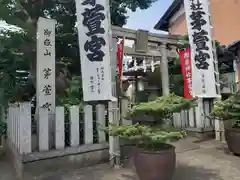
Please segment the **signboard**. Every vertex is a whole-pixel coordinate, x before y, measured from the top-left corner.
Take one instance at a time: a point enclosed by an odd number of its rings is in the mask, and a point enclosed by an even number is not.
[[[82,82],[83,88],[83,95],[84,101],[108,100],[112,99],[111,80],[110,52],[108,31],[110,27],[108,17],[107,4],[105,0],[76,0],[77,20],[77,24],[78,32],[81,63]]]
[[[184,0],[185,10],[188,29],[189,40],[191,49],[192,69],[192,85],[193,95],[198,97],[202,97],[209,98],[218,97],[216,90],[216,85],[214,71],[214,62],[213,49],[211,35],[211,30],[209,14],[209,4],[208,0]]]
[[[180,51],[180,59],[181,67],[183,75],[184,81],[184,97],[188,99],[194,98],[192,96],[192,76],[191,59],[191,51],[189,47],[188,49],[187,49]]]
[[[38,20],[37,27],[37,73],[36,71],[37,77],[36,85],[37,84],[36,88],[37,94],[36,98],[37,100],[37,109],[42,108],[47,108],[50,114],[54,114],[55,110],[55,27],[56,21],[51,19],[41,18],[41,16]]]

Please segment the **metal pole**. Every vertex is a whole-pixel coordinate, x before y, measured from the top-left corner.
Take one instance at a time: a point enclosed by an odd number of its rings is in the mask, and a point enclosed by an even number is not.
[[[216,90],[219,97],[216,98],[215,101],[220,101],[221,99],[220,81],[219,75],[220,77],[220,75],[218,67],[218,61],[216,49],[216,42],[213,35],[214,34],[213,29],[212,16],[212,12],[211,3],[212,2],[208,1],[209,3],[209,7],[208,5],[209,11],[209,17],[211,28],[211,34],[212,40],[214,60],[214,68],[215,72],[213,72],[217,75],[215,76],[216,86]],[[224,126],[223,122],[217,119],[215,119],[215,134],[216,140],[220,140],[225,141],[224,132]]]
[[[110,0],[106,0],[106,6],[107,16],[109,23],[110,28],[109,28],[108,32],[109,38],[109,43],[111,60],[115,69],[115,73],[116,72],[117,64],[117,60],[116,55],[117,57],[116,49],[116,39],[113,41],[111,25],[110,5]],[[119,167],[120,165],[120,151],[119,138],[117,137],[109,137],[109,144],[110,150],[109,148],[110,158],[110,164],[116,167]],[[113,113],[114,110],[113,122],[115,125],[119,125],[119,112],[117,111],[118,105],[118,101],[116,91],[117,86],[116,79],[116,74],[114,78],[112,78],[112,82],[114,87],[112,88],[113,92],[113,97],[117,98],[116,99],[116,102],[112,102],[112,108],[110,113]],[[113,48],[114,46],[115,48]],[[112,44],[113,43],[115,44]],[[112,72],[113,74],[113,71]]]
[[[219,94],[220,100],[221,98],[220,85],[218,64],[218,61],[216,49],[216,44],[213,34],[214,34],[213,29],[212,17],[212,13],[211,2],[209,1],[208,0],[209,4],[209,8],[208,6],[209,12],[209,16],[211,31],[212,42],[213,48],[214,64],[214,68],[216,76],[215,81],[216,79],[216,89],[218,96]]]

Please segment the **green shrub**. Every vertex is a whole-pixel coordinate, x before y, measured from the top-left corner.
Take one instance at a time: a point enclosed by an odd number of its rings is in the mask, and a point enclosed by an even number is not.
[[[214,103],[214,107],[210,115],[210,118],[216,118],[220,120],[228,120],[232,122],[232,126],[236,126],[240,127],[240,92],[238,92],[234,94],[227,99],[223,101],[217,101]]]
[[[134,124],[136,125],[123,125],[117,126],[111,125],[107,128],[104,130],[111,136],[117,136],[121,138],[129,140],[135,143],[137,147],[147,149],[145,150],[150,150],[157,151],[164,148],[169,142],[173,140],[177,140],[182,138],[186,135],[186,131],[174,131],[173,129],[169,129],[169,130],[156,127],[152,127],[144,125]]]
[[[0,120],[0,138],[2,136],[6,136],[7,132],[7,126],[6,122],[4,122]]]
[[[137,120],[145,116],[148,117],[152,117],[157,121],[153,126],[136,124],[132,125],[122,125],[118,126],[113,124],[109,125],[109,127],[103,129],[111,136],[117,136],[121,138],[126,139],[133,141],[138,147],[143,148],[149,150],[157,151],[165,147],[168,142],[172,140],[177,140],[184,137],[186,135],[186,131],[176,130],[173,128],[165,127],[163,121],[158,121],[171,117],[172,113],[179,112],[184,109],[188,109],[195,105],[194,100],[185,99],[174,94],[169,94],[169,95],[157,98],[156,100],[145,103],[141,103],[131,108],[127,114],[126,119]]]
[[[174,94],[170,94],[166,96],[158,97],[156,100],[144,103],[141,103],[132,107],[128,112],[125,118],[128,119],[134,120],[145,116],[149,117],[150,116],[154,118],[154,120],[160,120],[171,117],[173,112],[179,112],[184,109],[188,109],[195,105],[195,100],[193,99],[186,99],[182,97],[178,96]]]

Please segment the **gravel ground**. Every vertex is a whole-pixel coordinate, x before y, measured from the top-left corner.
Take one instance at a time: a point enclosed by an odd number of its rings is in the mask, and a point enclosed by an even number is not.
[[[177,166],[175,174],[173,180],[240,180],[240,158],[235,156],[231,155],[224,144],[214,141],[214,140],[202,142],[197,142],[193,139],[184,139],[175,144],[176,148],[177,156]],[[78,170],[55,172],[48,174],[44,174],[40,177],[32,177],[28,179],[31,180],[81,180],[138,180],[137,176],[135,175],[131,160],[130,160],[125,163],[123,167],[116,169],[110,168],[108,164],[103,164],[92,167],[78,169]],[[11,171],[10,167],[6,161],[2,160],[0,162],[0,180],[14,180],[11,175]]]

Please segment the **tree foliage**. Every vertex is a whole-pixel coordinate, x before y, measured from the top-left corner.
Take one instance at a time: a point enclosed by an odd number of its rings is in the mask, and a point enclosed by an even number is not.
[[[238,90],[238,92],[234,94],[227,99],[222,101],[217,101],[215,102],[213,110],[210,115],[211,118],[217,118],[221,120],[230,120],[231,126],[240,128],[240,93]]]
[[[106,132],[112,136],[116,136],[133,141],[138,147],[143,148],[147,150],[154,151],[158,151],[163,148],[166,148],[166,143],[172,140],[183,138],[187,134],[183,131],[177,131],[171,126],[169,126],[171,117],[174,112],[178,112],[184,109],[188,109],[196,104],[194,100],[185,99],[182,97],[177,96],[173,94],[168,94],[170,95],[160,97],[153,101],[145,103],[141,103],[137,105],[130,109],[125,118],[131,120],[133,120],[141,122],[142,118],[146,117],[147,119],[144,123],[148,125],[135,124],[133,125],[122,125],[118,126],[115,124],[110,124],[110,126],[106,128],[103,128]],[[154,117],[155,123],[151,125],[149,118]]]
[[[154,120],[161,122],[163,119],[168,118],[175,112],[179,112],[184,109],[188,109],[191,108],[194,104],[195,100],[193,99],[186,99],[182,97],[178,96],[174,94],[169,94],[169,95],[158,97],[156,100],[148,102],[141,103],[135,106],[129,110],[126,116],[126,119],[139,120],[146,117],[148,118],[152,116]]]
[[[0,20],[6,21],[9,24],[14,25],[22,29],[22,33],[18,31],[12,34],[6,33],[2,33],[0,46],[1,57],[0,61],[3,62],[8,61],[3,65],[12,71],[4,71],[12,77],[14,82],[15,73],[14,75],[16,69],[22,69],[22,65],[18,63],[13,63],[12,61],[21,62],[23,64],[27,65],[27,70],[32,73],[33,78],[35,76],[36,54],[36,35],[37,21],[39,17],[53,18],[57,21],[56,32],[56,61],[60,67],[60,71],[65,71],[67,67],[71,75],[80,75],[79,51],[78,44],[77,32],[75,27],[76,23],[76,9],[74,0],[0,0]],[[122,26],[126,23],[127,17],[127,9],[134,11],[138,8],[143,9],[150,7],[152,3],[157,0],[119,0],[117,1],[110,1],[111,13],[111,23],[114,25]],[[5,80],[0,83],[6,81],[7,76],[4,76]],[[65,77],[67,73],[63,73]],[[11,63],[11,67],[7,67],[10,65]],[[61,86],[60,89],[64,89]]]
[[[186,136],[186,132],[184,131],[179,131],[171,129],[167,129],[149,126],[137,124],[133,124],[135,125],[122,125],[118,126],[114,125],[110,125],[109,127],[104,129],[109,135],[118,137],[132,141],[136,144],[137,147],[148,151],[160,151],[166,148],[169,148],[169,145],[166,144],[172,141],[180,139]]]
[[[25,76],[29,76],[26,74],[29,69],[29,63],[30,59],[23,54],[19,49],[19,48],[22,44],[27,43],[32,40],[27,37],[25,33],[21,32],[15,33],[17,32],[5,31],[0,36],[0,55],[1,53],[0,60],[0,92],[1,90],[0,97],[0,101],[2,105],[3,105],[10,101],[15,101],[19,100],[24,97],[23,87],[27,84],[23,76],[27,77]],[[26,73],[22,72],[26,70]]]
[[[15,25],[21,28],[26,32],[29,37],[32,37],[33,41],[31,47],[35,47],[36,24],[39,17],[49,17],[57,20],[56,45],[57,53],[56,53],[58,57],[67,57],[71,58],[78,59],[78,50],[77,35],[75,26],[76,20],[76,14],[75,1],[64,1],[65,3],[58,3],[62,1],[48,0],[0,0],[0,19],[5,21],[10,24]],[[134,11],[138,8],[143,9],[150,7],[152,3],[157,0],[119,0],[117,1],[110,1],[111,13],[111,21],[113,25],[122,26],[126,24],[127,16],[127,9]],[[28,48],[23,50],[30,52],[29,45]],[[76,67],[75,64],[71,67]]]

